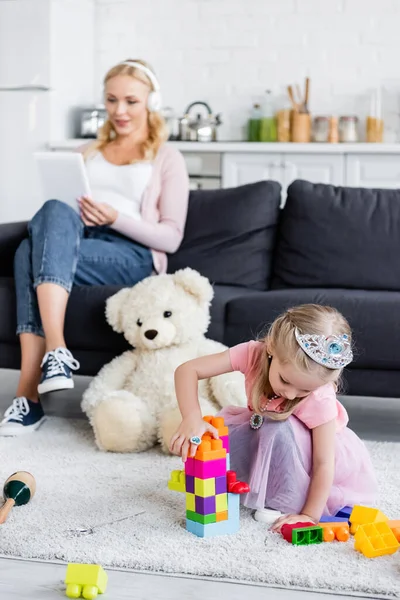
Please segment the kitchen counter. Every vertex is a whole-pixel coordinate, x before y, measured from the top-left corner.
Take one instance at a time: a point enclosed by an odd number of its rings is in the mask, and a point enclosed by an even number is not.
[[[168,142],[182,152],[197,153],[244,153],[253,154],[280,153],[305,154],[400,154],[400,143],[381,144],[365,143],[340,143],[336,144],[322,143],[269,143],[236,141],[232,142],[226,141],[207,143],[174,141],[176,142]],[[60,141],[53,141],[48,144],[49,149],[55,151],[72,150],[93,140],[81,139],[68,139]]]

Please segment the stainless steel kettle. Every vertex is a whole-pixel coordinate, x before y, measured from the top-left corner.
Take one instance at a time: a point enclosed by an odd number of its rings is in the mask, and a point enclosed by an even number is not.
[[[98,106],[89,107],[81,109],[80,114],[79,133],[81,138],[97,138],[97,133],[99,128],[102,127],[107,118],[107,112],[103,104]]]
[[[217,140],[217,128],[222,122],[220,114],[214,115],[209,105],[205,102],[198,101],[190,104],[185,111],[184,116],[180,119],[179,128],[179,139],[185,141],[190,141],[209,142]],[[205,107],[207,114],[196,113],[195,118],[191,114],[191,110],[196,106],[201,106]]]

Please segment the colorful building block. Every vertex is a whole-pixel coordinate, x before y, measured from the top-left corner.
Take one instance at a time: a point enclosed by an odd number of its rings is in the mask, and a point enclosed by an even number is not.
[[[194,492],[197,496],[206,497],[211,496],[215,496],[216,492],[216,478],[203,479],[195,478],[194,481]]]
[[[322,518],[321,516],[319,523],[334,523],[332,522],[341,523],[348,523],[348,519],[346,517],[328,516],[323,516]]]
[[[195,512],[201,515],[206,515],[215,513],[226,509],[224,508],[220,509],[216,501],[216,495],[208,497],[195,496]]]
[[[330,542],[335,540],[339,541],[344,542],[348,540],[350,536],[349,526],[347,522],[340,523],[336,522],[332,522],[322,523],[320,521],[319,525],[323,530],[323,542]]]
[[[106,590],[108,577],[107,574],[100,565],[93,565],[72,563],[67,565],[67,570],[65,579],[66,589],[66,596],[70,598],[78,598],[82,597],[88,600],[92,600],[96,598],[98,594],[103,594]]]
[[[190,493],[186,493],[186,510],[192,511],[194,512],[196,511],[196,507],[195,502],[196,497],[195,495]]]
[[[377,523],[360,524],[354,536],[355,540],[354,548],[369,558],[395,553],[399,549],[400,545],[390,528],[387,521],[375,522]]]
[[[195,473],[195,477],[202,479],[206,479],[214,477],[218,477],[226,475],[226,458],[222,458],[220,459],[207,461],[203,461],[195,459],[195,463],[194,467]]]
[[[349,519],[351,524],[350,528],[350,532],[354,535],[360,525],[382,522],[388,521],[388,517],[385,515],[378,509],[372,508],[357,505],[354,506]]]
[[[190,475],[187,475],[186,473],[185,479],[186,483],[186,487],[184,491],[194,494],[195,492],[195,477]]]
[[[227,477],[225,476],[221,476],[223,477],[219,477],[215,478],[215,493],[218,494],[226,493],[227,491]]]
[[[335,516],[338,517],[342,517],[347,519],[348,521],[352,512],[353,508],[352,506],[345,506],[337,512]]]
[[[227,452],[223,445],[222,440],[210,438],[202,441],[197,450],[195,456],[196,460],[204,461],[208,461],[220,459],[225,459]]]
[[[392,532],[396,538],[399,543],[400,541],[400,520],[390,520],[392,521],[388,521],[388,525]]]
[[[182,470],[175,470],[171,472],[170,479],[168,483],[168,488],[171,490],[179,492],[185,492],[186,488],[185,479],[185,472]]]
[[[224,420],[220,417],[205,417],[204,419],[218,429],[220,439],[216,439],[209,433],[204,434],[194,457],[188,458],[185,463],[184,471],[172,471],[169,488],[174,490],[186,492],[186,521],[188,531],[202,537],[234,533],[239,530],[240,500],[239,495],[250,492],[248,484],[237,480],[236,473],[229,470],[230,457],[228,452],[229,446],[228,428],[224,424]]]
[[[323,539],[323,531],[321,527],[315,525],[311,522],[298,522],[293,524],[286,524],[281,527],[281,534],[284,539],[294,545],[308,545],[322,543]]]
[[[186,515],[187,519],[203,524],[209,524],[214,523],[217,521],[215,512],[211,514],[201,514],[196,511],[197,512],[190,511],[186,511]]]

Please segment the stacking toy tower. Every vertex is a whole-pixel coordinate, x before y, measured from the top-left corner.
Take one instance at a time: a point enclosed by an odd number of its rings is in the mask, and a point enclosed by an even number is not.
[[[214,439],[210,433],[204,434],[194,457],[186,459],[184,471],[173,471],[168,485],[169,489],[186,493],[186,527],[188,531],[200,537],[209,537],[236,533],[239,529],[239,495],[250,491],[248,484],[237,480],[235,471],[230,471],[228,428],[224,424],[223,418],[207,416],[203,419],[218,429],[219,439]]]

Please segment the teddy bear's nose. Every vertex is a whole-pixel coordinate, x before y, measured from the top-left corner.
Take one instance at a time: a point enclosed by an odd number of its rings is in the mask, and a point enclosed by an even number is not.
[[[149,330],[147,330],[144,334],[147,339],[152,340],[158,335],[158,331],[153,329]]]

